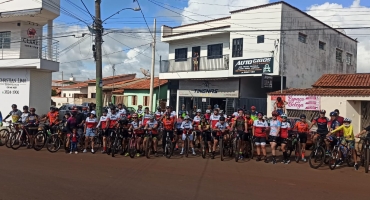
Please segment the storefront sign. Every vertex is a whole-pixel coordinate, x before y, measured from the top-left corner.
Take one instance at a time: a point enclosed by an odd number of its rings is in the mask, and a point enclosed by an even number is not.
[[[237,98],[239,95],[239,80],[237,79],[233,79],[231,80],[180,80],[179,85],[179,96],[190,97],[207,97],[228,98]]]
[[[261,88],[272,88],[273,82],[273,77],[271,76],[267,76],[269,75],[262,74],[261,83]]]
[[[27,47],[37,49],[39,48],[39,42],[36,37],[37,33],[36,29],[32,28],[28,28],[30,29],[27,29],[27,39],[26,37],[22,38],[22,42],[26,45],[24,46]]]
[[[27,79],[23,78],[14,78],[4,77],[0,77],[0,86],[1,94],[8,95],[17,95],[21,94],[22,90],[20,89],[23,88],[25,85],[27,88]]]
[[[286,105],[286,109],[301,110],[311,110],[316,111],[320,110],[320,97],[318,96],[295,96],[289,95],[285,98],[287,103]]]
[[[269,73],[273,73],[273,61],[274,61],[273,57],[267,57],[263,58],[248,59],[242,60],[234,60],[233,65],[233,74],[256,74]]]

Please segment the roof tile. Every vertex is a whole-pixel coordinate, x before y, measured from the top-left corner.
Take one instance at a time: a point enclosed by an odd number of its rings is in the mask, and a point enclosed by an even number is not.
[[[325,74],[313,84],[313,87],[324,87],[329,88],[327,87],[334,88],[370,88],[370,73],[361,73],[357,74]]]
[[[127,89],[150,89],[150,79],[145,79],[145,78],[138,81],[134,83],[136,84],[131,84],[123,86],[122,85],[121,89],[129,90]],[[160,85],[163,85],[167,83],[169,81],[165,80],[161,80],[157,77],[155,77],[154,80],[154,88],[158,87],[160,82]]]
[[[316,96],[370,96],[370,89],[331,89],[317,88],[313,88],[299,89],[293,88],[291,89],[283,90],[283,92],[279,91],[268,93],[270,95],[306,95],[311,96],[309,95]]]
[[[88,87],[88,83],[82,82],[83,83],[78,83],[62,87],[58,88],[61,89],[68,89],[77,88]]]

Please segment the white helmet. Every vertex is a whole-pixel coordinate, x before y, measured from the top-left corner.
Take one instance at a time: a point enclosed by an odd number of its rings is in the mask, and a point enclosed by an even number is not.
[[[196,111],[197,113],[201,113],[202,112],[201,109],[197,109]]]
[[[96,112],[95,111],[91,111],[91,115],[92,114],[96,115]]]
[[[209,113],[207,114],[211,113],[210,110],[206,110],[206,113]]]

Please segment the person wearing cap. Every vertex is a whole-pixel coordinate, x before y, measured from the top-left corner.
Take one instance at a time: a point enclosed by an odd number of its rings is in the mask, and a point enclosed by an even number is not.
[[[338,114],[337,119],[338,122],[342,125],[344,121],[344,118],[341,116],[339,116],[340,113],[338,109],[335,109],[334,112],[336,112]]]
[[[91,112],[87,118],[86,117],[84,129],[85,137],[85,148],[83,151],[84,154],[85,152],[86,154],[88,145],[89,139],[91,142],[91,153],[95,154],[94,147],[94,140],[96,127],[98,123],[97,119],[96,118],[95,113]]]
[[[251,117],[254,121],[258,120],[258,112],[256,111],[256,107],[255,106],[251,106]]]
[[[33,136],[38,132],[37,128],[39,125],[39,116],[35,113],[37,109],[33,108],[28,109],[30,110],[29,114],[28,114],[26,119],[25,122],[27,124],[29,136],[30,146],[29,144],[28,148],[32,148],[34,144],[34,141]],[[29,127],[33,127],[33,129],[29,129]]]
[[[151,132],[153,141],[153,146],[155,157],[158,157],[157,151],[158,141],[158,123],[153,115],[151,115],[149,119],[150,120],[146,122],[144,129],[145,130],[148,132]],[[146,143],[148,139],[148,135],[147,134],[144,138],[143,142],[143,146],[146,147]]]

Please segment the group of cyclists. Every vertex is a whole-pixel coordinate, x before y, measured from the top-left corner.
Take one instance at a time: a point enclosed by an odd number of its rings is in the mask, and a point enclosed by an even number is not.
[[[339,110],[330,112],[330,119],[326,117],[326,110],[320,110],[320,115],[309,124],[305,114],[300,115],[300,120],[293,125],[289,121],[282,103],[275,107],[271,119],[266,119],[264,113],[256,111],[256,106],[251,106],[250,111],[240,108],[230,116],[225,115],[218,107],[211,109],[211,105],[203,114],[202,109],[196,109],[190,117],[188,112],[181,110],[177,115],[170,105],[163,110],[159,107],[156,112],[150,112],[149,108],[140,106],[135,113],[128,113],[122,104],[112,105],[107,109],[103,110],[102,116],[98,119],[94,110],[89,111],[85,108],[81,112],[76,106],[60,120],[57,108],[52,107],[46,116],[40,118],[36,113],[36,109],[24,106],[22,111],[18,110],[17,105],[13,104],[11,112],[3,119],[0,112],[0,127],[10,116],[12,123],[19,123],[27,127],[37,127],[42,119],[47,121],[47,128],[52,132],[56,132],[56,127],[62,125],[67,138],[65,148],[66,153],[79,153],[75,145],[80,139],[84,138],[83,152],[86,153],[90,149],[91,153],[95,153],[93,140],[99,132],[102,137],[102,153],[111,154],[111,144],[110,139],[118,134],[123,138],[122,147],[128,146],[128,139],[135,135],[136,156],[140,157],[144,152],[143,148],[148,140],[149,133],[153,140],[153,154],[158,157],[158,142],[162,140],[162,149],[165,149],[165,142],[168,135],[173,142],[175,150],[181,149],[180,155],[184,154],[184,145],[180,148],[180,144],[187,139],[191,141],[189,146],[192,154],[196,155],[195,147],[205,144],[207,152],[213,160],[219,147],[219,139],[226,143],[238,136],[239,158],[252,157],[256,153],[258,161],[275,164],[280,160],[283,164],[289,164],[290,160],[287,149],[291,135],[296,134],[301,144],[301,161],[306,162],[306,157],[305,153],[307,140],[310,135],[308,134],[313,126],[317,126],[317,132],[311,136],[314,144],[318,137],[325,137],[326,154],[330,154],[331,146],[337,143],[337,138],[341,138],[340,144],[348,147],[352,152],[354,163],[354,168],[358,171],[357,155],[355,151],[355,138],[367,134],[370,130],[370,126],[358,134],[354,135],[350,119],[339,116]],[[277,148],[279,144],[283,155],[281,159],[277,159]],[[269,142],[271,149],[271,157],[267,158],[266,146]],[[128,156],[128,152],[123,152],[126,148],[122,148],[121,155]],[[244,150],[252,147],[257,151],[249,152]],[[31,137],[36,132],[30,131]],[[342,161],[340,160],[335,164],[340,165]],[[33,145],[31,141],[29,148]]]

